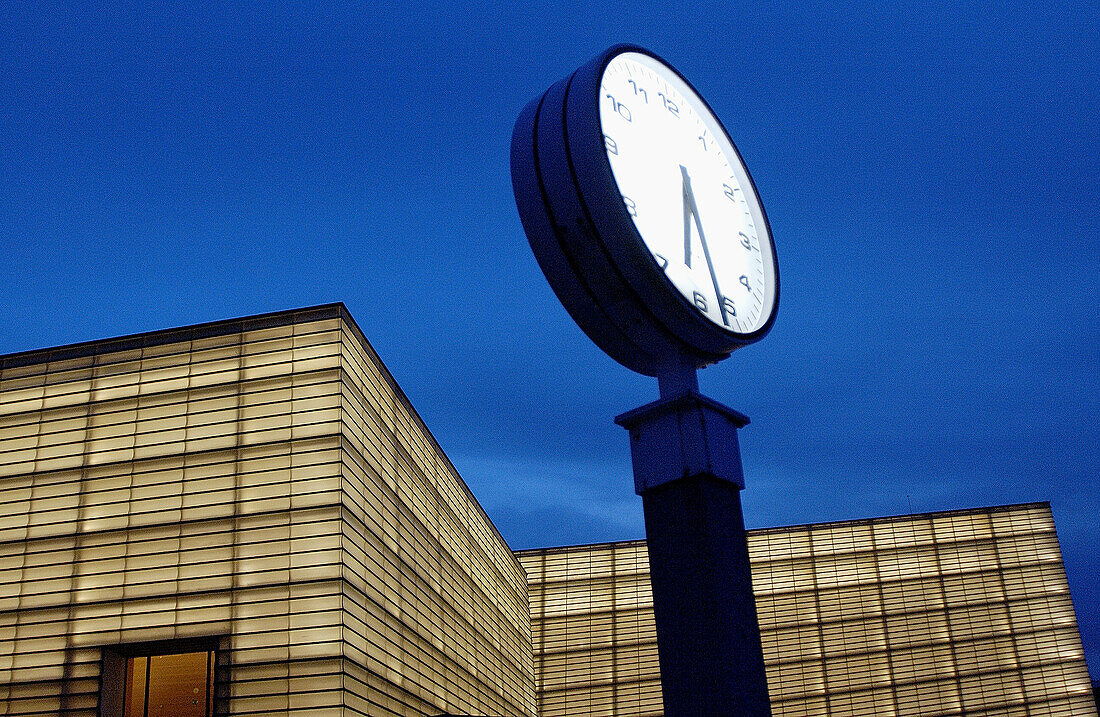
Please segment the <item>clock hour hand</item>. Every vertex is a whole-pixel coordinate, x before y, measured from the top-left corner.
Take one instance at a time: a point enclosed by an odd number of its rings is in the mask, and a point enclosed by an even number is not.
[[[691,223],[696,211],[696,208],[690,181],[690,177],[685,166],[680,165],[682,177],[683,219],[684,223],[684,264],[690,268],[691,264]]]
[[[685,255],[685,265],[691,266],[690,260],[691,238],[690,228],[693,219],[699,235],[704,255],[715,292],[723,321],[726,326],[730,326],[724,297],[719,286],[705,237],[698,210],[691,187],[690,177],[685,166],[680,165],[683,182]]]

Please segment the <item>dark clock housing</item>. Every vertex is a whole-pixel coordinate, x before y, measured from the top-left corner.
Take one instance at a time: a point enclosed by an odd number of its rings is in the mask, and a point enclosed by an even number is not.
[[[770,331],[778,304],[778,269],[775,273],[776,296],[770,317],[756,330],[748,334],[728,330],[707,319],[673,287],[643,241],[622,200],[607,157],[599,113],[600,81],[609,62],[624,52],[644,53],[676,71],[654,54],[636,46],[618,45],[605,51],[527,105],[516,122],[512,138],[511,163],[513,186],[521,220],[536,258],[556,294],[575,321],[596,344],[618,362],[642,374],[655,376],[682,366],[700,367],[726,358],[734,349],[757,341]]]

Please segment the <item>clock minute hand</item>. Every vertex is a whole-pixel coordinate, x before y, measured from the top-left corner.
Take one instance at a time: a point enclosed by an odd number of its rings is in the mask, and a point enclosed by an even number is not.
[[[723,295],[719,286],[705,237],[698,210],[691,187],[691,181],[686,167],[680,165],[683,183],[685,251],[685,263],[690,269],[690,249],[691,245],[690,236],[690,226],[693,219],[699,235],[704,255],[715,292],[724,325],[729,326],[729,322]]]

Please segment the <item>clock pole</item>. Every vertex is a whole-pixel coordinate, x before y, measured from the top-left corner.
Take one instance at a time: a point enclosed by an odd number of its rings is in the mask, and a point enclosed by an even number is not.
[[[694,366],[686,363],[659,374],[660,399],[617,417],[615,421],[630,432],[635,491],[643,499],[665,717],[765,717],[771,714],[740,499],[744,481],[736,431],[749,422],[746,416],[700,394]]]

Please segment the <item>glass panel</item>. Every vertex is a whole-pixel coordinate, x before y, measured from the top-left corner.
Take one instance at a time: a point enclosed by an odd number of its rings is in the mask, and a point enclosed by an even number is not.
[[[150,658],[149,673],[148,717],[206,717],[209,691],[209,673],[208,664],[210,652],[197,652],[183,654],[154,656]]]
[[[125,694],[125,717],[144,717],[145,698],[147,682],[147,674],[148,658],[143,656],[138,658],[130,658],[127,662],[127,670]]]

